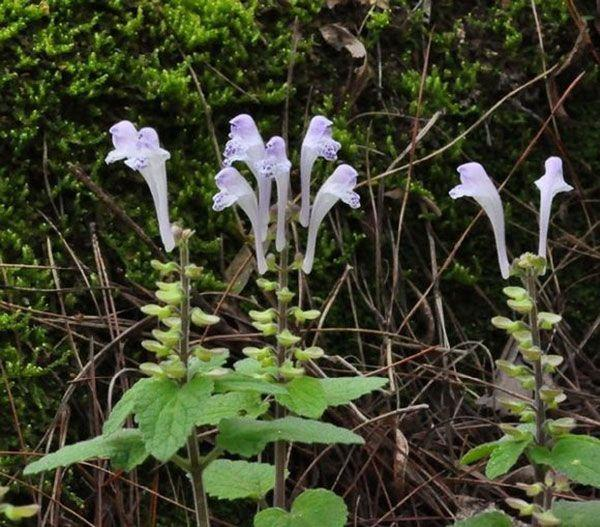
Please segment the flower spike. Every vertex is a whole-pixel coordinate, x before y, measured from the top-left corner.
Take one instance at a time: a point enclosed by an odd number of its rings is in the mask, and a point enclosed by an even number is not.
[[[272,184],[272,179],[261,177],[261,164],[266,152],[263,140],[254,120],[250,115],[240,114],[229,121],[230,125],[230,139],[226,144],[224,152],[224,166],[231,166],[236,161],[242,161],[247,165],[257,180],[258,188],[259,230],[255,232],[261,236],[261,242],[265,240],[267,235]]]
[[[143,128],[138,132],[133,124],[129,121],[124,120],[112,126],[109,131],[111,135],[114,148],[106,157],[105,161],[109,164],[120,160],[125,160],[125,164],[142,175],[150,189],[156,211],[161,238],[166,251],[170,253],[176,245],[171,228],[169,216],[166,166],[166,162],[170,157],[170,153],[160,147],[158,134],[154,129],[149,127]]]
[[[491,223],[495,238],[498,260],[502,276],[506,280],[509,276],[509,265],[506,246],[504,216],[503,206],[498,192],[494,184],[487,174],[482,165],[478,163],[472,162],[461,165],[457,169],[460,175],[461,184],[450,190],[449,194],[451,198],[455,199],[466,196],[474,198],[477,203],[483,208]]]
[[[257,201],[253,190],[244,177],[234,167],[224,167],[215,177],[215,181],[219,191],[213,198],[213,210],[220,211],[237,203],[242,209],[250,220],[255,240],[255,247],[257,266],[259,274],[263,274],[268,270],[260,237],[259,214]]]
[[[277,186],[277,214],[276,247],[277,251],[281,251],[284,247],[286,242],[285,235],[285,217],[288,200],[291,163],[287,157],[286,152],[286,145],[284,139],[278,136],[274,136],[266,143],[266,154],[261,167],[261,176],[264,178],[274,178]]]
[[[301,149],[300,171],[301,175],[301,200],[300,223],[305,227],[309,226],[310,204],[310,181],[312,169],[315,162],[318,157],[322,157],[329,161],[333,161],[337,159],[337,153],[342,145],[336,141],[332,139],[332,122],[323,116],[315,116],[310,121],[307,132],[304,138]]]
[[[352,208],[358,208],[360,205],[360,197],[353,189],[355,188],[357,179],[357,173],[355,169],[346,164],[341,164],[335,170],[324,183],[318,191],[314,201],[310,218],[306,252],[302,267],[303,271],[307,274],[311,272],[314,260],[317,233],[320,226],[326,215],[333,206],[340,200],[347,204]]]
[[[540,191],[539,235],[538,255],[546,258],[547,246],[547,237],[550,219],[551,208],[552,202],[557,193],[573,191],[573,187],[565,182],[563,175],[563,171],[562,160],[558,157],[549,157],[545,162],[545,174],[534,183]]]

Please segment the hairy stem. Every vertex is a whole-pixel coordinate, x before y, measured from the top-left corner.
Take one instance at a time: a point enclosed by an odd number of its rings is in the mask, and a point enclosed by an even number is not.
[[[285,441],[276,441],[274,448],[275,467],[276,475],[273,506],[276,507],[285,508],[285,482],[286,460],[286,445]],[[280,254],[279,273],[278,281],[280,290],[288,286],[288,245],[287,242]],[[280,333],[287,328],[287,301],[278,298],[278,332]],[[278,366],[282,365],[286,359],[285,347],[278,343],[277,350],[277,360]],[[275,402],[275,418],[283,418],[285,414],[285,408]]]

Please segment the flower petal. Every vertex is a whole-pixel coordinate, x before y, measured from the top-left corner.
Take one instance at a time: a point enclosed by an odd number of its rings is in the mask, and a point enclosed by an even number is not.
[[[305,255],[302,267],[303,271],[307,274],[311,272],[314,261],[317,234],[318,230],[326,215],[340,199],[354,208],[360,207],[360,198],[353,190],[356,185],[357,173],[355,169],[345,163],[336,168],[336,169],[320,188],[315,198],[310,216],[307,244]]]
[[[318,157],[322,157],[327,160],[332,161],[337,159],[337,153],[341,145],[332,138],[332,122],[324,116],[316,116],[312,118],[302,144],[301,151],[300,171],[301,173],[301,200],[300,223],[305,227],[309,225],[310,205],[310,181],[312,169],[315,162]]]
[[[112,137],[112,141],[114,148],[106,157],[105,162],[108,164],[127,158],[135,151],[138,133],[134,125],[130,121],[124,120],[117,123],[110,128],[109,131]]]
[[[545,174],[534,183],[540,191],[539,237],[538,256],[546,257],[547,247],[547,237],[549,226],[552,202],[557,193],[573,191],[573,187],[565,182],[563,175],[563,169],[562,160],[558,157],[550,157],[545,162]]]
[[[495,239],[497,251],[498,261],[502,276],[506,280],[509,276],[509,265],[506,248],[505,233],[504,215],[502,203],[498,192],[494,184],[485,171],[481,164],[472,162],[461,165],[457,170],[460,174],[461,184],[453,188],[449,193],[452,198],[455,199],[466,196],[474,198],[477,203],[483,208],[491,223]]]

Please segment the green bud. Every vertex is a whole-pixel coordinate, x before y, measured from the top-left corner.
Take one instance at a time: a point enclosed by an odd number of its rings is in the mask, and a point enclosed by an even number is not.
[[[531,516],[536,509],[535,505],[524,500],[515,498],[508,498],[504,500],[508,506],[518,511],[520,516]]]
[[[571,430],[577,426],[575,419],[569,417],[566,417],[553,420],[547,420],[546,425],[547,429],[550,435],[554,437],[569,433]]]
[[[258,322],[264,323],[273,322],[277,316],[277,312],[274,308],[270,308],[263,311],[252,310],[248,313],[250,317],[254,320]]]
[[[541,360],[542,352],[540,348],[536,346],[531,345],[530,347],[519,347],[519,351],[520,351],[524,359],[531,363]]]
[[[150,263],[152,268],[159,272],[161,276],[166,276],[175,272],[179,271],[179,266],[177,263],[172,261],[164,263],[157,260],[152,260]]]
[[[324,351],[322,348],[314,346],[316,347],[310,347],[306,349],[302,349],[296,348],[294,351],[294,355],[297,360],[301,361],[316,360],[320,358],[325,355]]]
[[[537,520],[538,525],[541,527],[552,527],[559,526],[562,522],[550,511],[545,511],[543,512],[537,512],[533,513],[533,517]]]
[[[533,484],[528,484],[520,482],[515,483],[520,489],[524,490],[529,497],[534,497],[538,495],[544,491],[544,485],[538,482]]]
[[[564,395],[562,390],[556,387],[542,386],[539,392],[540,393],[540,397],[545,403],[550,404],[554,402],[559,399],[561,395]],[[560,402],[562,401],[557,401]]]
[[[190,279],[194,280],[198,279],[202,277],[203,269],[202,267],[197,266],[197,265],[192,263],[192,264],[187,265],[184,272],[186,277],[190,278]]]
[[[266,292],[273,291],[277,290],[278,284],[278,283],[274,281],[270,281],[264,278],[260,278],[256,280],[256,282],[257,286],[262,290]]]
[[[277,334],[278,329],[277,324],[273,323],[266,323],[254,322],[251,324],[265,336],[272,336]]]
[[[510,377],[516,378],[526,376],[531,374],[531,370],[527,366],[521,365],[516,365],[508,361],[504,360],[496,360],[495,362],[500,371],[501,371]]]
[[[277,289],[276,295],[278,299],[282,302],[287,303],[291,301],[295,295],[294,293],[290,291],[287,287],[285,287],[278,290]]]
[[[513,262],[513,272],[520,276],[529,276],[527,275],[542,276],[545,272],[546,266],[546,262],[545,258],[529,252],[522,255]]]
[[[570,492],[570,485],[568,477],[564,474],[556,473],[554,477],[555,481],[554,482],[554,487],[557,492]]]
[[[258,347],[246,347],[242,349],[242,353],[248,357],[252,358],[256,360],[260,361],[271,358],[273,356],[273,352],[272,348],[268,347],[256,348]]]
[[[172,282],[156,281],[155,283],[159,290],[164,291],[171,291],[182,288],[181,287],[181,285],[179,281]]]
[[[562,316],[560,315],[549,312],[539,312],[537,318],[538,323],[541,329],[548,330],[553,329],[554,325],[558,324],[562,320]]]
[[[159,319],[163,319],[170,316],[172,312],[170,306],[161,306],[154,304],[149,304],[142,307],[141,310],[144,314],[151,316],[155,316],[159,318]]]
[[[179,357],[174,357],[166,361],[161,362],[160,366],[168,378],[177,379],[181,379],[185,377],[187,373],[186,367],[185,366]]]
[[[171,317],[167,317],[162,320],[162,321],[167,327],[171,329],[180,330],[181,328],[181,318],[177,316],[173,316]]]
[[[273,271],[273,272],[278,270],[278,268],[276,258],[274,254],[272,253],[268,253],[265,259],[268,271]]]
[[[204,327],[216,324],[221,320],[218,316],[209,314],[205,312],[199,307],[194,307],[191,311],[190,317],[193,324],[200,327]]]
[[[503,293],[510,298],[516,300],[520,300],[525,299],[529,297],[527,290],[521,287],[509,286],[502,289]]]
[[[507,305],[512,309],[517,312],[522,314],[526,314],[530,313],[533,308],[533,302],[528,298],[518,299],[520,300],[510,299],[507,301]]]
[[[556,369],[564,360],[563,356],[557,355],[543,355],[541,358],[541,363],[543,367],[544,372],[549,373],[553,373]]]
[[[294,345],[300,342],[301,338],[297,336],[292,334],[287,328],[279,334],[277,334],[276,339],[278,343],[282,346],[287,347]]]
[[[290,380],[295,378],[302,377],[305,373],[304,368],[296,368],[292,362],[288,360],[286,360],[283,365],[279,368],[279,372],[286,380]]]
[[[303,255],[299,253],[297,253],[294,258],[293,262],[290,265],[290,269],[293,270],[297,271],[301,269],[302,268],[303,260]]]
[[[20,519],[27,518],[34,516],[39,512],[39,506],[34,504],[21,506],[15,506],[6,502],[5,504],[0,505],[0,510],[5,516],[8,520],[15,521],[19,521]]]
[[[144,340],[141,344],[143,348],[152,353],[156,354],[160,358],[165,358],[172,354],[172,349],[159,342],[152,340]]]
[[[165,378],[166,376],[162,368],[158,364],[147,362],[140,364],[139,368],[142,373],[148,376],[158,378]]]
[[[508,436],[519,441],[527,439],[531,437],[530,432],[522,430],[518,428],[505,423],[500,423],[499,428]]]
[[[307,320],[314,320],[318,318],[321,314],[321,312],[317,310],[309,310],[303,311],[298,307],[294,307],[289,310],[289,314],[293,316],[297,323],[303,323]]]
[[[523,411],[522,411],[519,416],[519,421],[523,423],[532,423],[534,422],[536,418],[536,414],[534,410],[532,409],[527,409]]]
[[[167,347],[172,348],[176,347],[178,345],[181,335],[179,331],[171,329],[167,331],[162,331],[158,329],[154,329],[152,332],[153,337]]]
[[[533,338],[531,332],[528,330],[524,330],[518,331],[512,333],[513,338],[515,339],[519,346],[519,348],[523,347],[524,348],[530,348],[533,344]]]
[[[518,415],[522,412],[528,409],[528,405],[525,402],[507,398],[499,398],[498,400],[499,404],[512,414]]]
[[[217,367],[203,373],[203,375],[211,377],[221,377],[228,374],[231,370],[226,368],[218,367]]]
[[[165,303],[174,306],[180,305],[183,298],[183,293],[180,284],[176,284],[177,287],[166,290],[159,290],[155,292],[156,298]]]
[[[529,376],[524,376],[519,378],[520,383],[523,388],[529,390],[530,390],[534,389],[536,385],[535,376],[533,375],[527,375]]]

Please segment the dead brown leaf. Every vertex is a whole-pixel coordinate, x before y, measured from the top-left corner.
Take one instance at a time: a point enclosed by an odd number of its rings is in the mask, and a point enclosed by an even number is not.
[[[362,42],[346,28],[339,24],[334,23],[320,27],[320,31],[325,41],[339,51],[344,48],[350,53],[352,57],[357,59],[366,57],[366,49]]]

